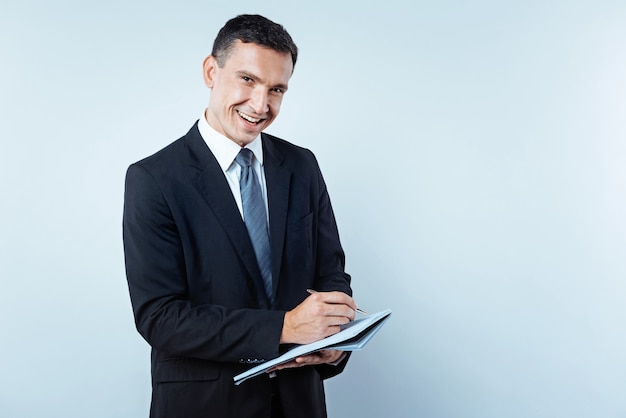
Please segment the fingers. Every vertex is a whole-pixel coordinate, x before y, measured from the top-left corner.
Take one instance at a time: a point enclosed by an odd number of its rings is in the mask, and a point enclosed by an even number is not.
[[[336,350],[321,350],[321,351],[298,357],[290,361],[276,366],[266,371],[266,373],[283,369],[300,367],[305,366],[332,363],[338,360],[344,352]]]
[[[356,304],[352,298],[343,292],[317,292],[312,294],[305,300],[315,304],[316,311],[315,313],[322,316],[336,316],[348,318],[350,320],[354,319],[356,308]]]
[[[328,304],[344,305],[348,306],[354,310],[356,310],[356,304],[352,297],[342,292],[335,291],[329,292],[316,292],[310,291],[311,293],[310,297]]]
[[[332,335],[340,331],[342,326],[354,320],[355,312],[351,305],[355,305],[351,297],[341,292],[319,292],[311,295],[301,304],[305,313],[309,315],[307,319],[311,321],[311,324],[318,327],[318,332],[325,337]]]
[[[356,304],[351,297],[341,292],[319,292],[310,295],[298,306],[285,314],[281,339],[281,343],[291,343],[304,344],[314,342],[334,334],[341,330],[341,326],[354,320]]]

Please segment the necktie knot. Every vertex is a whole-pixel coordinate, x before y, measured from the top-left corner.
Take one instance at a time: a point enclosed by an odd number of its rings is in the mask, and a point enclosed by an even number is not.
[[[253,152],[250,150],[246,148],[242,148],[235,158],[235,160],[242,168],[244,167],[248,167],[250,166],[252,162]]]

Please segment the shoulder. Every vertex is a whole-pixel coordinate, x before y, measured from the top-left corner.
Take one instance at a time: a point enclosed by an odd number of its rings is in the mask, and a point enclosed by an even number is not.
[[[157,176],[172,172],[179,171],[181,167],[189,164],[190,160],[191,151],[195,143],[202,140],[197,129],[197,124],[194,124],[190,130],[186,134],[167,145],[161,149],[146,157],[130,165],[129,171],[139,168],[141,168]]]
[[[318,165],[317,160],[313,152],[306,148],[299,146],[280,138],[269,134],[263,133],[262,136],[264,143],[265,150],[273,157],[277,159],[282,160],[288,165],[296,167],[309,166],[316,168]]]
[[[132,164],[133,166],[141,166],[147,168],[163,167],[164,163],[168,163],[171,161],[175,161],[180,158],[186,148],[185,141],[186,136],[183,136],[150,155]]]

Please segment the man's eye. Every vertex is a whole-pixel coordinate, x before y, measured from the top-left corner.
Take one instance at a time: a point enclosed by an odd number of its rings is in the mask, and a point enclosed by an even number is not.
[[[241,77],[243,81],[247,82],[251,82],[252,80],[251,78],[246,76],[243,76]]]
[[[283,89],[279,88],[273,88],[271,91],[274,93],[279,94],[283,94]]]

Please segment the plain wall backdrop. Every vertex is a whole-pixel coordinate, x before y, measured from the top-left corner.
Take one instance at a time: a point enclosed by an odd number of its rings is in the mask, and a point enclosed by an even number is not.
[[[184,134],[203,111],[209,92],[202,83],[201,65],[220,26],[239,13],[261,13],[286,26],[302,52],[278,119],[268,132],[313,149],[321,164],[333,202],[358,304],[367,310],[393,309],[392,318],[365,350],[354,355],[344,374],[327,382],[330,417],[520,418],[577,417],[626,417],[626,22],[626,4],[622,1],[387,1],[383,2],[297,1],[256,2],[158,1],[1,0],[0,5],[0,280],[0,417],[42,417],[147,417],[150,393],[149,348],[134,329],[124,270],[121,233],[124,176],[127,165],[152,153]]]

